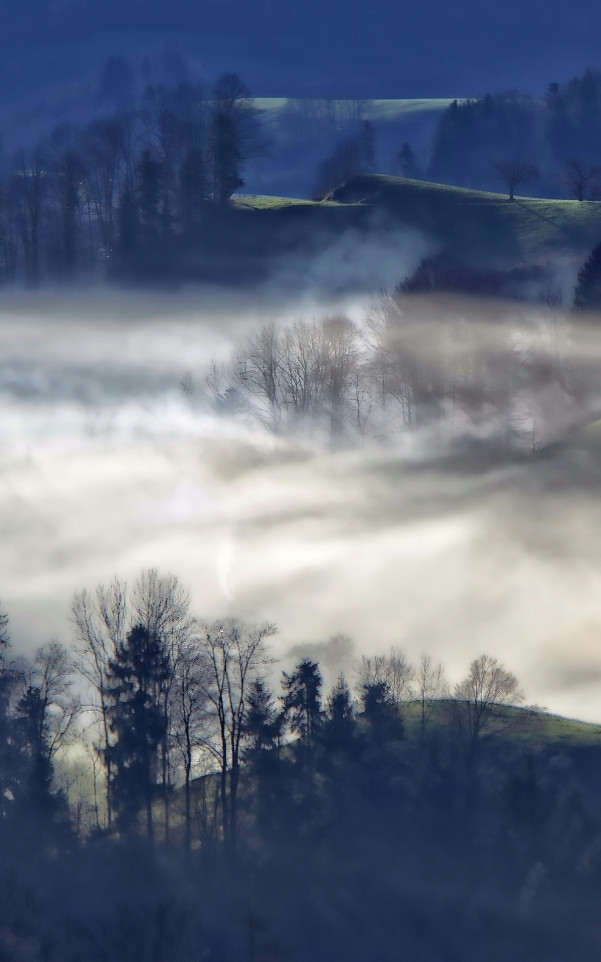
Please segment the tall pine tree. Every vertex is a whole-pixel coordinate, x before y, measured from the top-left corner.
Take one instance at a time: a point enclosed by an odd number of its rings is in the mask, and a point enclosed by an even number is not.
[[[111,798],[122,832],[132,831],[137,815],[145,808],[148,840],[153,840],[153,825],[152,804],[156,789],[158,760],[158,749],[166,734],[166,723],[161,701],[161,692],[170,675],[170,660],[162,638],[139,623],[130,630],[124,642],[116,646],[116,656],[109,664],[109,726],[114,740],[107,750],[111,768]]]

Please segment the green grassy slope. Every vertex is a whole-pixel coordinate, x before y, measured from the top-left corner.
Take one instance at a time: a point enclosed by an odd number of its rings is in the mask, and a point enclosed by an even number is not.
[[[504,706],[500,706],[495,709],[485,729],[486,733],[495,739],[529,748],[558,748],[562,746],[571,749],[594,747],[601,749],[601,725],[593,724],[548,713],[539,709]],[[428,732],[447,731],[452,724],[453,702],[441,701],[433,706],[428,723]],[[419,703],[414,702],[402,706],[402,712],[408,739],[419,737],[421,710]]]
[[[290,207],[340,207],[342,205],[334,201],[324,202],[318,202],[313,200],[300,198],[282,197],[267,195],[235,195],[232,199],[235,208],[239,209],[262,210],[278,210]]]
[[[340,203],[359,203],[387,212],[402,223],[418,228],[453,251],[455,256],[469,260],[524,259],[540,258],[552,253],[582,254],[601,238],[601,203],[517,197],[511,204],[505,194],[477,191],[383,175],[363,175],[355,178],[334,193],[333,198]]]
[[[496,708],[483,733],[485,744],[494,745],[513,756],[514,752],[563,752],[579,769],[583,783],[595,788],[598,781],[599,761],[601,757],[601,726],[547,713],[539,709],[504,706]],[[191,806],[194,817],[195,832],[201,812],[210,820],[218,803],[220,781],[217,772],[194,779],[191,784]],[[428,736],[451,734],[454,730],[452,701],[442,700],[434,704],[430,710],[427,730]],[[405,750],[411,751],[419,746],[421,709],[418,702],[402,704],[402,713],[406,735]],[[177,788],[170,798],[170,828],[172,839],[182,842],[184,829],[184,788]],[[163,800],[157,798],[153,805],[153,811],[159,836],[164,818]],[[243,777],[240,788],[243,797],[248,788]],[[145,814],[140,814],[140,830],[144,832]]]
[[[523,262],[542,262],[551,257],[573,258],[579,263],[601,238],[601,203],[517,197],[512,204],[504,194],[478,191],[384,175],[359,175],[334,192],[330,201],[318,203],[295,198],[243,195],[234,198],[234,209],[254,212],[251,231],[259,236],[265,231],[276,234],[285,233],[292,228],[297,239],[311,241],[312,231],[319,229],[335,235],[350,227],[362,229],[402,226],[420,231],[439,248],[448,250],[455,259],[486,267]]]

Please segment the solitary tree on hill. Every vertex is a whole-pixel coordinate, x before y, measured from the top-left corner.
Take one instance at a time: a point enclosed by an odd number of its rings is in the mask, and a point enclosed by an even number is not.
[[[508,161],[498,162],[493,165],[497,175],[505,184],[508,190],[510,202],[515,200],[515,189],[517,186],[530,184],[539,177],[539,170],[535,164],[516,158],[514,158]]]
[[[497,707],[501,705],[518,704],[524,700],[517,678],[509,672],[492,656],[482,655],[472,661],[467,677],[455,687],[454,695],[459,712],[458,716],[468,744],[468,758],[473,759],[480,739]]]

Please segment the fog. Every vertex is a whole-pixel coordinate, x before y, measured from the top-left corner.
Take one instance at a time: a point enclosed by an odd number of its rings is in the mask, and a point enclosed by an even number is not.
[[[69,609],[74,591],[109,581],[115,573],[132,581],[144,567],[175,573],[191,592],[195,612],[204,618],[227,614],[278,624],[273,653],[286,668],[301,650],[322,658],[330,679],[362,653],[377,653],[399,644],[411,659],[426,651],[443,660],[452,681],[458,681],[474,656],[486,651],[517,674],[529,699],[555,712],[596,721],[601,718],[601,506],[597,492],[601,465],[594,434],[577,430],[597,411],[595,387],[601,348],[594,321],[512,305],[453,304],[446,324],[458,323],[455,345],[460,357],[465,343],[491,366],[500,330],[517,353],[530,349],[532,384],[519,383],[512,417],[524,426],[510,445],[503,443],[498,411],[489,405],[475,418],[465,411],[406,426],[397,418],[390,430],[383,430],[390,411],[370,414],[373,429],[331,445],[320,424],[285,425],[275,433],[257,413],[257,399],[231,417],[214,383],[266,322],[292,330],[300,311],[278,299],[192,290],[177,296],[116,293],[51,293],[5,298],[0,315],[0,525],[1,602],[11,617],[14,642],[30,651],[52,637],[70,643]],[[420,351],[439,356],[441,302],[421,302],[403,307],[409,339],[420,330]],[[367,301],[303,305],[303,317],[345,311],[371,338],[378,309]],[[536,377],[536,360],[544,350],[579,373],[578,392]],[[333,641],[341,633],[353,642]]]

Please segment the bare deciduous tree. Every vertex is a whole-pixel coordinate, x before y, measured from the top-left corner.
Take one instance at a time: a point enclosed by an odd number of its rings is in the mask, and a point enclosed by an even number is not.
[[[90,686],[94,700],[86,707],[100,718],[100,741],[94,745],[106,768],[105,795],[108,828],[112,825],[111,778],[109,715],[109,662],[115,655],[118,645],[123,643],[127,629],[127,585],[115,578],[109,586],[100,585],[92,595],[85,589],[75,595],[72,606],[72,619],[76,634],[76,669]]]
[[[521,185],[526,185],[531,183],[539,177],[539,170],[536,165],[528,161],[516,157],[507,161],[497,162],[493,164],[494,169],[497,175],[505,184],[508,190],[510,202],[515,200],[515,188]]]
[[[248,687],[259,675],[264,666],[272,660],[268,656],[266,642],[276,631],[276,627],[269,623],[253,627],[232,619],[202,625],[199,637],[199,645],[206,668],[204,693],[210,707],[209,716],[212,723],[203,741],[219,765],[223,831],[224,837],[234,848],[236,838],[239,773]]]
[[[473,759],[480,739],[498,706],[520,704],[524,699],[517,678],[509,672],[492,656],[482,655],[472,661],[467,677],[455,686],[454,695],[456,705],[459,710],[458,717],[468,743],[468,758]]]
[[[363,656],[355,671],[357,678],[357,690],[362,691],[364,687],[382,683],[386,684],[396,703],[410,700],[414,697],[413,682],[415,675],[414,669],[404,654],[398,647],[392,646],[387,655]]]
[[[100,737],[97,750],[106,767],[106,791],[107,823],[111,826],[112,810],[110,793],[111,775],[110,749],[111,741],[109,723],[110,695],[108,682],[110,661],[115,660],[117,651],[123,646],[128,633],[135,625],[141,625],[152,635],[160,638],[173,670],[155,694],[163,712],[166,732],[170,730],[169,719],[171,688],[174,682],[174,668],[178,647],[185,644],[193,629],[193,621],[189,613],[189,596],[175,575],[160,576],[155,569],[148,569],[142,573],[131,589],[116,577],[109,586],[100,585],[93,595],[85,590],[75,595],[72,608],[72,619],[77,636],[76,655],[77,670],[90,686],[95,698],[87,707],[99,716]],[[161,783],[165,812],[165,833],[169,831],[169,812],[170,742],[166,737],[160,744]]]
[[[587,199],[594,200],[597,198],[597,187],[599,176],[601,173],[601,167],[597,166],[586,165],[580,160],[576,158],[571,158],[565,164],[561,181],[569,188],[575,199],[581,202]]]
[[[16,165],[11,184],[11,199],[16,212],[16,218],[23,248],[27,284],[35,285],[39,279],[40,269],[40,257],[42,242],[42,221],[48,194],[49,184],[48,170],[45,170],[42,150],[38,147],[30,153],[21,151]]]
[[[357,385],[357,374],[362,360],[357,328],[346,316],[336,315],[317,321],[298,321],[290,327],[280,331],[273,323],[264,327],[250,342],[247,350],[236,362],[237,379],[264,405],[262,417],[276,433],[286,422],[290,425],[303,425],[310,418],[327,424],[332,443],[342,434],[347,415],[351,417],[360,397]],[[361,423],[361,410],[357,416]]]
[[[441,662],[435,662],[430,655],[423,653],[416,668],[414,681],[415,693],[420,705],[420,734],[423,742],[427,725],[430,719],[435,702],[449,695],[450,689],[445,674],[444,667]]]
[[[82,134],[82,150],[85,160],[85,190],[88,201],[94,212],[100,235],[100,241],[107,257],[114,245],[115,237],[114,217],[116,205],[116,199],[120,192],[122,179],[124,175],[124,153],[123,148],[126,129],[125,122],[120,118],[95,120]]]
[[[81,708],[80,700],[72,691],[74,665],[71,656],[64,646],[55,641],[36,650],[33,661],[24,668],[23,675],[24,692],[21,703],[27,728],[27,737],[33,752],[51,762],[61,747],[65,745]]]
[[[191,847],[191,777],[197,751],[204,744],[209,720],[209,704],[206,693],[209,682],[208,675],[208,668],[204,653],[198,645],[195,637],[185,637],[178,641],[175,650],[174,680],[170,693],[170,711],[172,727],[171,734],[180,757],[184,773],[185,833],[187,852]]]

